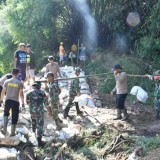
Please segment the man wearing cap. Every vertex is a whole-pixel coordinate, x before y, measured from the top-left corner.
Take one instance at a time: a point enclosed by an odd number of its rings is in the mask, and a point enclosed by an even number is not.
[[[124,121],[128,119],[128,115],[127,110],[125,107],[125,102],[127,95],[128,91],[127,76],[126,72],[122,72],[122,67],[118,64],[117,64],[113,66],[114,74],[116,82],[116,84],[115,88],[111,91],[111,95],[117,94],[116,95],[116,101],[117,113],[117,117],[113,120],[117,120],[121,119]],[[124,117],[123,118],[123,120],[121,114],[123,113]]]
[[[23,84],[26,78],[26,59],[25,44],[24,43],[20,43],[19,46],[19,50],[17,50],[15,54],[14,67],[19,69],[20,74],[21,72],[22,78],[22,80]]]
[[[71,106],[73,103],[73,101],[76,96],[80,96],[80,92],[79,79],[77,78],[77,79],[73,79],[70,85],[69,94],[69,102],[65,109],[64,110],[64,118],[70,117],[68,114]],[[80,111],[79,107],[78,102],[76,102],[74,103],[76,107],[77,115],[80,114],[84,113],[81,111]],[[80,70],[81,72],[80,68],[76,68],[75,73],[76,77],[77,77],[80,75]]]
[[[55,121],[58,131],[59,130],[61,129],[61,125],[62,121],[58,116],[59,110],[58,112],[59,106],[59,95],[61,92],[61,91],[58,85],[58,82],[54,80],[54,74],[52,72],[48,72],[47,77],[48,81],[49,97],[49,107],[50,105],[49,111]]]
[[[26,75],[28,83],[29,86],[30,84],[30,78],[32,78],[34,84],[35,78],[34,72],[35,66],[35,58],[34,54],[31,50],[31,45],[29,44],[27,44],[27,48],[26,51],[27,55],[25,56],[27,56],[26,61]]]
[[[48,106],[48,101],[47,96],[45,92],[46,91],[41,90],[41,83],[36,82],[31,86],[33,87],[31,91],[28,92],[26,96],[26,101],[28,105],[29,103],[29,109],[31,116],[32,123],[31,121],[32,129],[32,130],[37,136],[38,146],[41,146],[42,144],[42,139],[44,123],[44,107],[47,106]]]
[[[63,42],[61,42],[59,48],[59,54],[60,60],[60,64],[63,65],[64,58],[65,54],[64,45],[63,47]]]
[[[6,134],[7,130],[8,118],[10,110],[11,109],[12,109],[12,113],[11,128],[11,136],[13,136],[15,135],[16,125],[18,120],[19,112],[19,96],[20,96],[23,107],[24,105],[24,99],[23,90],[23,86],[22,82],[21,82],[17,79],[19,71],[19,69],[13,69],[12,72],[12,76],[14,76],[10,79],[5,81],[2,92],[1,96],[1,100],[3,100],[5,93],[6,95],[5,103],[4,114],[4,124],[2,132],[4,134]]]
[[[53,56],[49,56],[48,60],[49,62],[46,66],[46,76],[48,72],[52,72],[54,75],[54,79],[57,79],[59,74],[60,78],[61,76],[60,68],[58,63],[54,62],[54,57]]]

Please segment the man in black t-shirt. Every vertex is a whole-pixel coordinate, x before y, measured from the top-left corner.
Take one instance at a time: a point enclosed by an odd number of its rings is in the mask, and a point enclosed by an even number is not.
[[[26,78],[26,56],[25,47],[26,47],[24,43],[20,43],[19,46],[19,50],[16,51],[15,56],[14,64],[14,68],[18,68],[20,73],[21,73],[22,77],[22,82],[24,82]]]

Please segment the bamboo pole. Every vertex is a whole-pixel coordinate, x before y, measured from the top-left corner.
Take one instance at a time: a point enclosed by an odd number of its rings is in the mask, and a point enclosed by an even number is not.
[[[100,74],[88,75],[79,77],[65,78],[56,79],[55,81],[59,81],[70,80],[84,78],[92,78],[106,75],[110,75],[114,73],[102,73]],[[148,78],[148,75],[141,75],[127,74],[128,77],[132,77],[143,78]],[[47,80],[45,79],[38,79],[40,80],[36,80],[36,82],[47,82]]]

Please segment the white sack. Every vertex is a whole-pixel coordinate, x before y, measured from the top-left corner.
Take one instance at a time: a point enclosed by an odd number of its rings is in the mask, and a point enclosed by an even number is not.
[[[131,95],[135,95],[136,96],[137,95],[139,86],[135,86],[131,89],[130,93]]]
[[[137,99],[141,102],[146,103],[146,102],[148,98],[148,93],[140,87],[138,86],[134,86],[131,91],[130,94],[135,95],[136,95]]]
[[[63,128],[62,129],[60,132],[60,135],[59,139],[63,140],[68,139],[72,137],[76,134],[79,134],[79,131],[77,129]]]

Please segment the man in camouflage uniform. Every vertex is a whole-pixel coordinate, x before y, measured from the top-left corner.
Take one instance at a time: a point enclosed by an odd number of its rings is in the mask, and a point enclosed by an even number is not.
[[[76,96],[80,96],[80,92],[79,79],[77,78],[78,79],[73,79],[70,86],[69,93],[69,102],[65,109],[64,110],[64,118],[65,118],[69,117],[68,113],[69,113],[70,108],[73,103],[73,101]],[[79,107],[78,102],[74,102],[74,103],[76,107],[77,115],[80,114],[84,113],[81,111],[80,111]],[[80,74],[80,68],[76,68],[75,73],[76,76],[78,77]]]
[[[58,112],[59,108],[59,95],[61,92],[61,91],[58,85],[58,82],[54,80],[54,74],[52,72],[48,72],[47,75],[48,82],[49,96],[49,107],[50,105],[49,110],[51,116],[52,114],[53,119],[54,119],[58,130],[62,129],[61,128],[61,125],[59,125],[63,122],[62,121],[58,116],[59,110]]]
[[[153,79],[156,83],[155,85],[154,98],[155,96],[154,101],[154,105],[156,112],[156,119],[160,119],[160,71],[159,70],[155,72],[153,78],[152,76],[152,81]]]
[[[32,85],[33,87],[34,88],[30,91],[29,92],[26,96],[27,102],[28,105],[29,103],[29,110],[31,115],[32,125],[32,129],[35,134],[37,129],[37,136],[38,146],[42,145],[42,143],[41,139],[43,134],[44,118],[44,110],[45,104],[47,107],[48,103],[47,97],[45,91],[41,90],[40,87],[41,89],[41,84],[37,82],[36,82]]]
[[[159,79],[155,86],[155,90],[154,95],[155,96],[154,103],[155,108],[156,112],[156,119],[160,119],[160,84]]]

